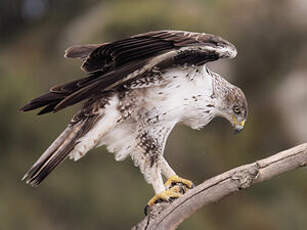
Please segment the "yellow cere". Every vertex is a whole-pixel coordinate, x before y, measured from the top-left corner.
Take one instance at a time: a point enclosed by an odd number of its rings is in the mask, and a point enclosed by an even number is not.
[[[240,122],[240,126],[244,127],[246,120],[243,120]]]
[[[236,117],[234,115],[233,118],[233,122],[235,125],[239,125],[243,127],[244,127],[246,120],[243,120],[239,123]]]

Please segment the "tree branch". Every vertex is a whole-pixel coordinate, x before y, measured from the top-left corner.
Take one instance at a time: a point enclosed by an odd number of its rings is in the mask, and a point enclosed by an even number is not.
[[[200,208],[213,202],[218,201],[226,196],[242,189],[246,189],[253,185],[270,179],[281,174],[295,169],[301,167],[306,166],[307,160],[307,143],[306,143],[275,154],[267,158],[245,165],[235,168],[224,173],[207,180],[186,193],[181,197],[171,203],[159,203],[155,205],[147,216],[140,222],[131,229],[136,230],[165,230],[174,229],[182,222]]]

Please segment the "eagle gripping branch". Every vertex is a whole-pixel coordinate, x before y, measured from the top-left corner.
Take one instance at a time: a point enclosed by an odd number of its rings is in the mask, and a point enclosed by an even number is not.
[[[256,162],[238,167],[207,180],[186,193],[181,197],[171,203],[160,203],[156,204],[145,218],[132,228],[132,230],[163,230],[176,229],[176,227],[200,208],[213,202],[217,202],[226,196],[238,191],[249,188],[254,184],[260,183],[271,179],[283,173],[302,167],[306,166],[307,162],[307,143],[293,147],[290,149],[282,151],[264,159],[256,161]]]

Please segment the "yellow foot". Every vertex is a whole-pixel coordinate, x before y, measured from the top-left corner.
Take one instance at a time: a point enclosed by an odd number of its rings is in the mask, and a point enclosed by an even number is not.
[[[167,182],[165,184],[166,187],[169,188],[170,188],[176,185],[183,185],[187,188],[185,189],[190,189],[194,187],[194,185],[192,181],[185,179],[182,178],[176,175],[174,176],[170,176],[172,177],[168,178]],[[186,193],[186,190],[185,191]]]
[[[163,201],[169,201],[176,198],[180,197],[182,194],[180,192],[181,188],[179,186],[175,186],[171,188],[160,193],[155,195],[148,203],[147,205],[151,207],[154,204]]]
[[[166,190],[160,193],[155,195],[148,203],[144,210],[146,216],[150,207],[151,208],[154,204],[162,202],[171,202],[184,194],[190,189],[194,188],[194,184],[189,180],[181,178],[176,175],[171,177],[170,177],[165,184]]]
[[[174,186],[162,192],[158,194],[157,194],[149,201],[144,210],[146,216],[149,208],[151,208],[154,204],[162,202],[170,202],[179,197],[184,193],[183,189],[179,186]]]

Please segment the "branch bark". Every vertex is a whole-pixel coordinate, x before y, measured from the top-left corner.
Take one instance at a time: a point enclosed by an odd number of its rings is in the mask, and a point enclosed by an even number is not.
[[[275,154],[267,158],[257,161],[253,163],[237,167],[224,173],[207,180],[186,193],[181,197],[171,203],[160,203],[156,204],[145,218],[132,228],[132,230],[164,230],[175,229],[182,222],[189,217],[200,208],[213,202],[219,201],[226,196],[243,189],[248,188],[254,184],[260,183],[268,180],[281,174],[295,169],[301,167],[306,166],[307,160],[307,143],[306,143]]]

